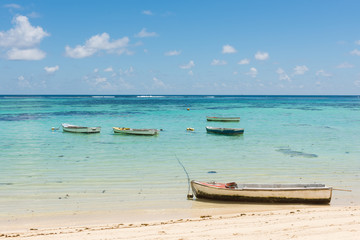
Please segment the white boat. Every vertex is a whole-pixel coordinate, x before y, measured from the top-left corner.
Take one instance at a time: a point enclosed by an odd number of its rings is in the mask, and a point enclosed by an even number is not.
[[[64,132],[81,133],[100,133],[101,129],[101,127],[90,127],[78,126],[65,123],[63,123],[62,126],[62,128]]]
[[[238,122],[240,121],[240,117],[213,117],[207,116],[206,119],[207,117],[207,121],[214,121],[229,122]]]
[[[159,132],[159,130],[155,129],[141,129],[125,128],[113,127],[114,132],[117,133],[127,134],[138,135],[149,135],[149,136],[158,134]]]
[[[332,187],[328,187],[323,184],[237,184],[234,182],[228,183],[224,183],[208,182],[210,183],[196,181],[192,180],[191,183],[191,187],[194,194],[198,199],[224,200],[227,201],[252,202],[288,203],[299,203],[322,204],[330,204],[332,193]]]

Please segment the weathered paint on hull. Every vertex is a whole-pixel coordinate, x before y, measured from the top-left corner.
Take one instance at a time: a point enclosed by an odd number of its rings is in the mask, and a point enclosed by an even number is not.
[[[144,131],[139,130],[139,131],[133,129],[125,130],[121,130],[118,128],[113,128],[114,132],[117,133],[133,135],[137,135],[150,136],[157,135],[158,133],[159,132],[155,129],[143,130]]]
[[[295,203],[318,204],[329,204],[331,200],[332,188],[327,187],[316,189],[290,189],[278,190],[274,189],[270,190],[258,189],[260,190],[253,189],[249,190],[237,189],[230,189],[213,187],[209,186],[205,186],[192,181],[191,185],[193,192],[197,198],[201,199],[205,199],[225,201],[251,202],[266,203]]]
[[[223,118],[221,117],[207,117],[207,121],[212,121],[227,122],[239,122],[240,120],[240,118],[236,117]]]
[[[206,128],[207,132],[210,133],[218,134],[231,135],[237,135],[242,134],[244,133],[244,129],[237,130],[227,129],[216,129]]]
[[[101,128],[96,127],[92,128],[69,128],[63,127],[63,131],[65,132],[76,133],[100,133],[101,129]]]

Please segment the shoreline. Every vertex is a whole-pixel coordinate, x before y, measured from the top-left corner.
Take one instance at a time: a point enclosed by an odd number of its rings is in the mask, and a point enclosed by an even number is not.
[[[131,211],[120,216],[118,212],[104,212],[80,214],[48,215],[19,218],[13,221],[1,221],[0,238],[25,239],[106,239],[240,239],[287,239],[293,237],[297,239],[336,239],[340,237],[344,239],[355,239],[360,232],[360,206],[334,206],[328,205],[324,206],[314,205],[255,205],[245,204],[242,208],[237,207],[229,208],[177,209],[171,209],[143,210]]]

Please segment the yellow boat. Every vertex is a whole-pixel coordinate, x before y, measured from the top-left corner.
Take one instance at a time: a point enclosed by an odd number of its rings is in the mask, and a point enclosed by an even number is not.
[[[126,128],[122,127],[122,128],[117,127],[113,127],[114,134],[115,133],[129,134],[136,135],[150,135],[148,136],[157,135],[159,132],[159,130],[155,129],[140,129]]]

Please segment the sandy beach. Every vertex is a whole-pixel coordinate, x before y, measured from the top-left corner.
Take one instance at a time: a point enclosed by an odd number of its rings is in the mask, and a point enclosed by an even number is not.
[[[157,210],[161,216],[155,221],[147,220],[139,221],[122,219],[116,222],[116,214],[79,216],[78,218],[69,216],[58,217],[46,216],[34,219],[19,219],[15,221],[2,222],[0,229],[0,238],[23,239],[35,239],[39,240],[46,239],[108,239],[195,239],[341,239],[358,239],[360,231],[360,206],[306,206],[302,205],[296,206],[279,206],[269,205],[270,210],[258,209],[254,206],[248,210],[243,210],[236,213],[227,213],[218,209],[213,210],[207,209],[192,211],[182,214],[193,216],[188,218],[179,218],[168,216],[161,210]],[[181,216],[181,210],[176,215]],[[166,212],[170,215],[175,213]],[[212,214],[203,214],[207,212]]]

